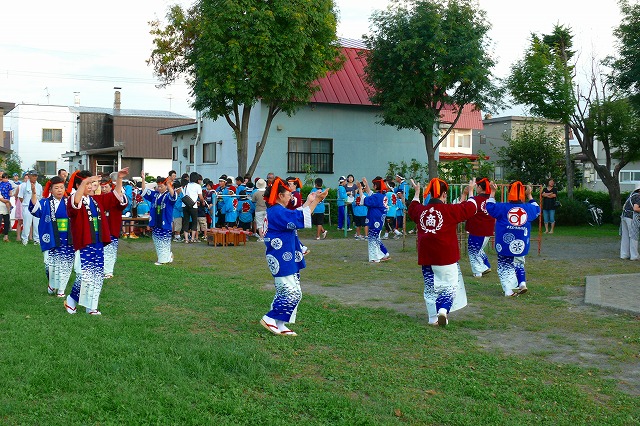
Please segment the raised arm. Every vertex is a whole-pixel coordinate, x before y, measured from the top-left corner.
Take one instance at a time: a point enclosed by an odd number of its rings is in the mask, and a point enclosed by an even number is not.
[[[85,193],[85,191],[88,185],[92,185],[94,182],[98,182],[101,179],[100,176],[91,176],[82,180],[79,186],[74,195],[74,199],[73,199],[75,206],[79,206]]]
[[[320,192],[319,191],[311,192],[308,196],[305,202],[302,207],[309,207],[312,213],[316,206],[325,199],[328,194],[329,188],[326,188],[324,191]]]
[[[414,190],[414,196],[412,200],[413,201],[421,202],[420,201],[420,193],[421,189],[420,184],[411,179],[411,185]]]

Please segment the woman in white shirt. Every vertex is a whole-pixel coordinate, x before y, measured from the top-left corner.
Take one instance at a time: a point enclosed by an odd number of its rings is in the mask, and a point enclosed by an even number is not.
[[[197,202],[199,198],[204,203],[205,201],[203,197],[202,187],[197,183],[199,179],[201,179],[200,175],[196,172],[191,172],[189,176],[190,181],[183,189],[184,196],[183,200],[183,225],[182,230],[184,234],[185,243],[189,243],[189,232],[191,235],[191,242],[198,242],[197,237],[197,229],[198,219]],[[188,196],[194,202],[192,206],[187,205],[184,200]]]

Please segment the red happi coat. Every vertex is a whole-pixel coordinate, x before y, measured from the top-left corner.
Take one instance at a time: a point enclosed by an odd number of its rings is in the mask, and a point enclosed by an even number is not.
[[[70,226],[73,239],[73,245],[75,250],[79,250],[91,244],[92,240],[91,232],[95,232],[89,222],[89,216],[83,203],[80,203],[80,207],[76,209],[72,205],[73,195],[68,198],[67,207],[67,213],[70,219]],[[105,214],[105,210],[114,208],[120,204],[114,192],[107,193],[109,194],[93,195],[91,197],[100,209],[100,222],[101,226],[100,233],[100,237],[103,244],[107,244],[111,242],[109,226],[108,221]]]
[[[479,194],[472,198],[475,199],[478,204],[478,209],[477,213],[466,221],[465,229],[470,235],[483,237],[492,236],[494,233],[495,225],[496,221],[493,217],[489,216],[486,210],[486,203],[489,198],[489,194]]]
[[[118,202],[114,208],[107,209],[109,213],[107,217],[109,229],[110,229],[110,236],[113,238],[119,238],[120,236],[122,225],[122,213],[128,204],[128,201],[125,195],[123,193],[123,198],[124,204]]]
[[[408,210],[409,217],[416,223],[418,232],[417,244],[418,256],[418,265],[434,265],[441,266],[455,264],[460,258],[457,234],[457,224],[466,220],[475,215],[478,209],[474,199],[457,204],[446,204],[439,200],[432,200],[425,206],[417,201],[412,201]]]

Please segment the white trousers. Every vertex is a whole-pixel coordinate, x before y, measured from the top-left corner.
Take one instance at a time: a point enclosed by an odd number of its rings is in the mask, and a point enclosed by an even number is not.
[[[28,205],[28,200],[25,206],[24,204],[22,208],[23,216],[23,220],[22,239],[23,243],[28,242],[29,235],[31,226],[33,226],[33,242],[39,242],[39,235],[38,230],[39,218],[35,217],[29,212]]]
[[[621,235],[620,258],[624,259],[637,260],[639,259],[638,244],[638,231],[637,227],[634,223],[633,219],[624,217],[622,217],[621,224]]]

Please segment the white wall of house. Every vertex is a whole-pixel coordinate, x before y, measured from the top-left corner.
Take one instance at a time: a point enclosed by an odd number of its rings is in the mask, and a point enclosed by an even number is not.
[[[627,164],[621,171],[619,176],[621,192],[633,191],[638,183],[640,183],[640,161]],[[607,192],[608,191],[606,187],[600,179],[590,163],[585,163],[584,168],[584,178],[587,187],[594,190]],[[594,144],[594,151],[595,151],[600,164],[605,164],[606,160],[605,153],[601,143],[595,139]],[[617,162],[614,158],[612,161],[612,171]]]
[[[75,114],[71,113],[67,106],[19,104],[5,117],[5,129],[13,131],[13,143],[11,148],[18,154],[22,162],[22,169],[30,169],[38,162],[45,162],[49,169],[47,175],[55,175],[60,168],[69,168],[66,159],[62,158],[62,154],[73,149],[76,123]],[[46,141],[52,136],[54,141]]]
[[[354,174],[358,180],[362,177],[371,179],[378,175],[385,175],[390,162],[398,163],[403,160],[408,163],[413,158],[426,163],[427,159],[423,136],[417,131],[403,130],[399,131],[394,127],[377,124],[380,119],[376,114],[376,108],[358,106],[314,104],[301,108],[292,118],[281,112],[275,119],[272,124],[267,144],[254,175],[264,177],[270,172],[283,177],[291,175],[305,178],[304,173],[291,173],[288,167],[289,138],[318,139],[332,140],[333,144],[333,173],[316,173],[317,177],[322,177],[328,186],[336,186],[339,175]],[[195,142],[195,131],[175,133],[172,145],[177,151],[177,158],[172,163],[173,168],[180,173],[195,171],[215,181],[222,173],[232,177],[238,174],[237,163],[236,142],[233,132],[224,119],[203,121],[201,142],[195,149],[195,163],[189,161],[191,147]],[[253,159],[256,143],[261,139],[267,108],[258,104],[253,110],[250,121],[248,167]],[[212,162],[203,162],[203,148],[216,152]]]

